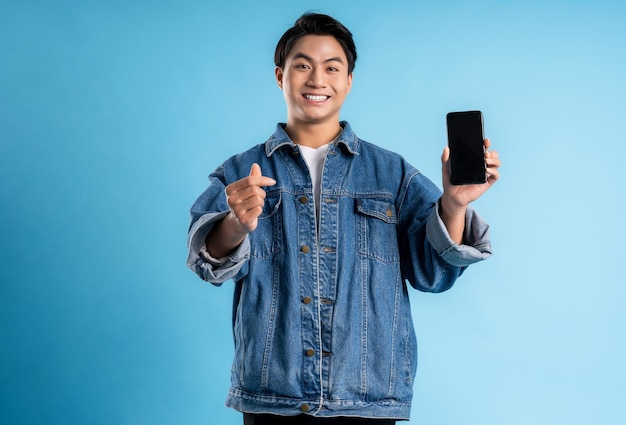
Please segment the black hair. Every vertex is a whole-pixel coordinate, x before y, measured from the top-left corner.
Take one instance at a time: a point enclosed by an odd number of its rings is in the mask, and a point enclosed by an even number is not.
[[[305,13],[295,22],[294,26],[285,32],[279,41],[276,48],[274,58],[276,66],[284,69],[285,61],[293,46],[298,39],[306,35],[328,35],[334,37],[342,47],[346,55],[348,63],[348,73],[352,73],[354,69],[357,56],[356,47],[351,33],[345,26],[335,19],[327,15],[314,13]]]

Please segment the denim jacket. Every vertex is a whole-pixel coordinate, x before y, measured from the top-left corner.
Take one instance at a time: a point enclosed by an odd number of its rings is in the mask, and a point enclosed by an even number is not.
[[[376,418],[408,419],[417,364],[417,346],[406,283],[421,291],[440,292],[449,289],[467,265],[488,257],[491,253],[487,224],[470,208],[467,213],[464,245],[457,245],[450,239],[438,213],[439,189],[400,156],[357,138],[347,122],[342,122],[343,132],[330,147],[325,159],[322,176],[319,224],[316,218],[312,184],[306,164],[281,124],[267,141],[229,159],[210,175],[210,185],[191,208],[188,266],[203,279],[218,285],[229,279],[234,281],[233,329],[235,346],[235,357],[231,373],[231,385],[226,405],[243,412],[286,415],[349,416]],[[207,233],[229,211],[224,192],[225,186],[248,175],[253,162],[260,164],[263,175],[276,179],[277,184],[266,189],[267,195],[258,226],[228,258],[217,260],[201,253]]]

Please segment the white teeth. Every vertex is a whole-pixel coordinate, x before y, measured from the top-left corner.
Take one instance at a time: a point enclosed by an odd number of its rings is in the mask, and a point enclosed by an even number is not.
[[[323,101],[329,98],[327,97],[329,96],[317,95],[305,95],[305,98],[312,101]]]

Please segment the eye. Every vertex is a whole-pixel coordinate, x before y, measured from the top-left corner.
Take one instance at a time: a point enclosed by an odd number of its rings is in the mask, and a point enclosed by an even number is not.
[[[306,64],[295,64],[295,68],[298,69],[304,70],[309,69],[309,66]]]

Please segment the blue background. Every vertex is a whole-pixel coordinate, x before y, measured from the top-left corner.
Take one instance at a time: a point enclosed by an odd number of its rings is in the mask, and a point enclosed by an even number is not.
[[[296,1],[248,2],[238,1],[85,2],[3,1],[0,7],[0,418],[2,424],[239,424],[241,415],[224,407],[233,350],[230,323],[232,282],[218,289],[202,282],[185,267],[188,208],[207,183],[206,176],[225,158],[264,140],[286,116],[284,102],[273,76],[273,50],[280,35],[306,10],[330,13],[352,30],[359,52],[353,87],[342,114],[362,138],[399,152],[440,185],[440,155],[445,142],[445,112],[480,108],[485,114],[486,133],[503,160],[501,181],[475,206],[491,224],[495,256],[471,268],[450,292],[434,295],[410,291],[421,353],[411,424],[613,424],[625,422],[626,370],[624,253],[624,124],[626,89],[626,5],[617,1]]]

